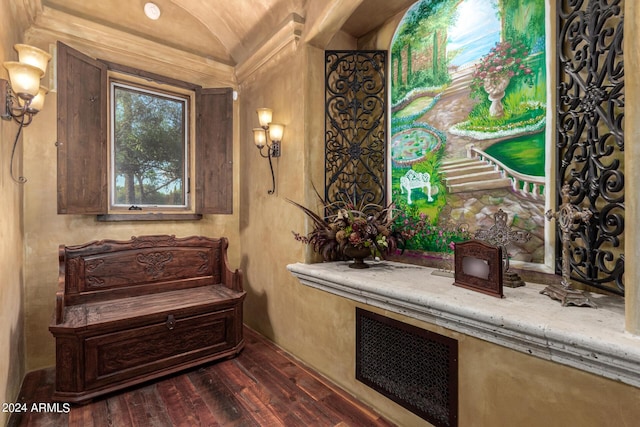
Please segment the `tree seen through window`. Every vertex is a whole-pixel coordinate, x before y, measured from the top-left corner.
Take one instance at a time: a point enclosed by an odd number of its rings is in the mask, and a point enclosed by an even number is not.
[[[114,206],[170,206],[183,207],[187,205],[185,188],[186,154],[186,136],[187,99],[171,96],[148,90],[127,86],[113,82],[112,87],[113,110],[112,137],[112,202]]]

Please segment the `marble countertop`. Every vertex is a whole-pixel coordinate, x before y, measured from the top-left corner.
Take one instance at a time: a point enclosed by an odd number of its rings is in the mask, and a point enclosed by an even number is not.
[[[540,292],[546,285],[533,283],[517,288],[504,288],[504,299],[453,286],[454,278],[437,275],[437,271],[431,268],[387,261],[368,262],[372,268],[359,270],[349,268],[347,262],[307,264],[299,263],[287,265],[288,270],[305,285],[360,302],[424,321],[532,355],[567,365],[635,386],[640,388],[640,337],[624,332],[624,301],[621,297],[590,294],[598,308],[564,306]]]

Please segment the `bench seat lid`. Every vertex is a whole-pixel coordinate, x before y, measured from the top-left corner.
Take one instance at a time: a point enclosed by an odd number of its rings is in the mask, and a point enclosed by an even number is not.
[[[97,302],[92,302],[65,307],[65,321],[58,325],[53,326],[49,329],[85,328],[97,326],[115,322],[126,321],[152,316],[160,318],[167,316],[167,314],[184,312],[190,309],[228,302],[230,306],[245,297],[245,292],[237,292],[219,284],[157,293],[153,294],[135,296]]]

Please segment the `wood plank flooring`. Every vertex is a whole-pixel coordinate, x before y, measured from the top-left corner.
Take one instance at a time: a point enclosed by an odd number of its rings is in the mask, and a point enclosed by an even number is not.
[[[235,427],[256,426],[260,427],[283,426],[290,427],[327,426],[352,427],[373,426],[393,426],[374,412],[292,358],[283,351],[250,329],[245,328],[246,347],[238,357],[211,364],[97,400],[84,406],[74,406],[65,414],[65,406],[43,408],[42,412],[32,411],[33,403],[50,403],[55,376],[53,368],[29,373],[24,380],[18,401],[27,405],[27,412],[13,414],[8,423],[9,427],[27,426],[32,427],[66,426],[81,427],[98,427],[231,426]]]

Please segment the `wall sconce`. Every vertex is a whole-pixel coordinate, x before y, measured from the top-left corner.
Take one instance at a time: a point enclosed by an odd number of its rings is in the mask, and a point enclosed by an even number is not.
[[[18,53],[18,62],[10,61],[3,64],[8,71],[9,81],[0,78],[0,118],[7,120],[15,120],[19,126],[13,145],[10,163],[10,173],[13,180],[19,183],[25,183],[27,179],[21,176],[16,178],[13,171],[13,163],[16,146],[22,132],[22,128],[27,126],[32,122],[33,116],[41,110],[44,104],[44,100],[48,90],[40,85],[40,80],[44,75],[51,55],[43,50],[24,44],[17,44],[13,47]]]
[[[260,127],[253,129],[254,138],[254,142],[260,151],[260,155],[264,158],[268,158],[272,177],[272,189],[268,191],[268,194],[274,194],[275,190],[275,177],[271,158],[281,157],[281,143],[284,130],[284,125],[280,124],[272,123],[272,110],[268,108],[259,108],[257,111]],[[263,148],[266,148],[266,156],[263,152]]]

